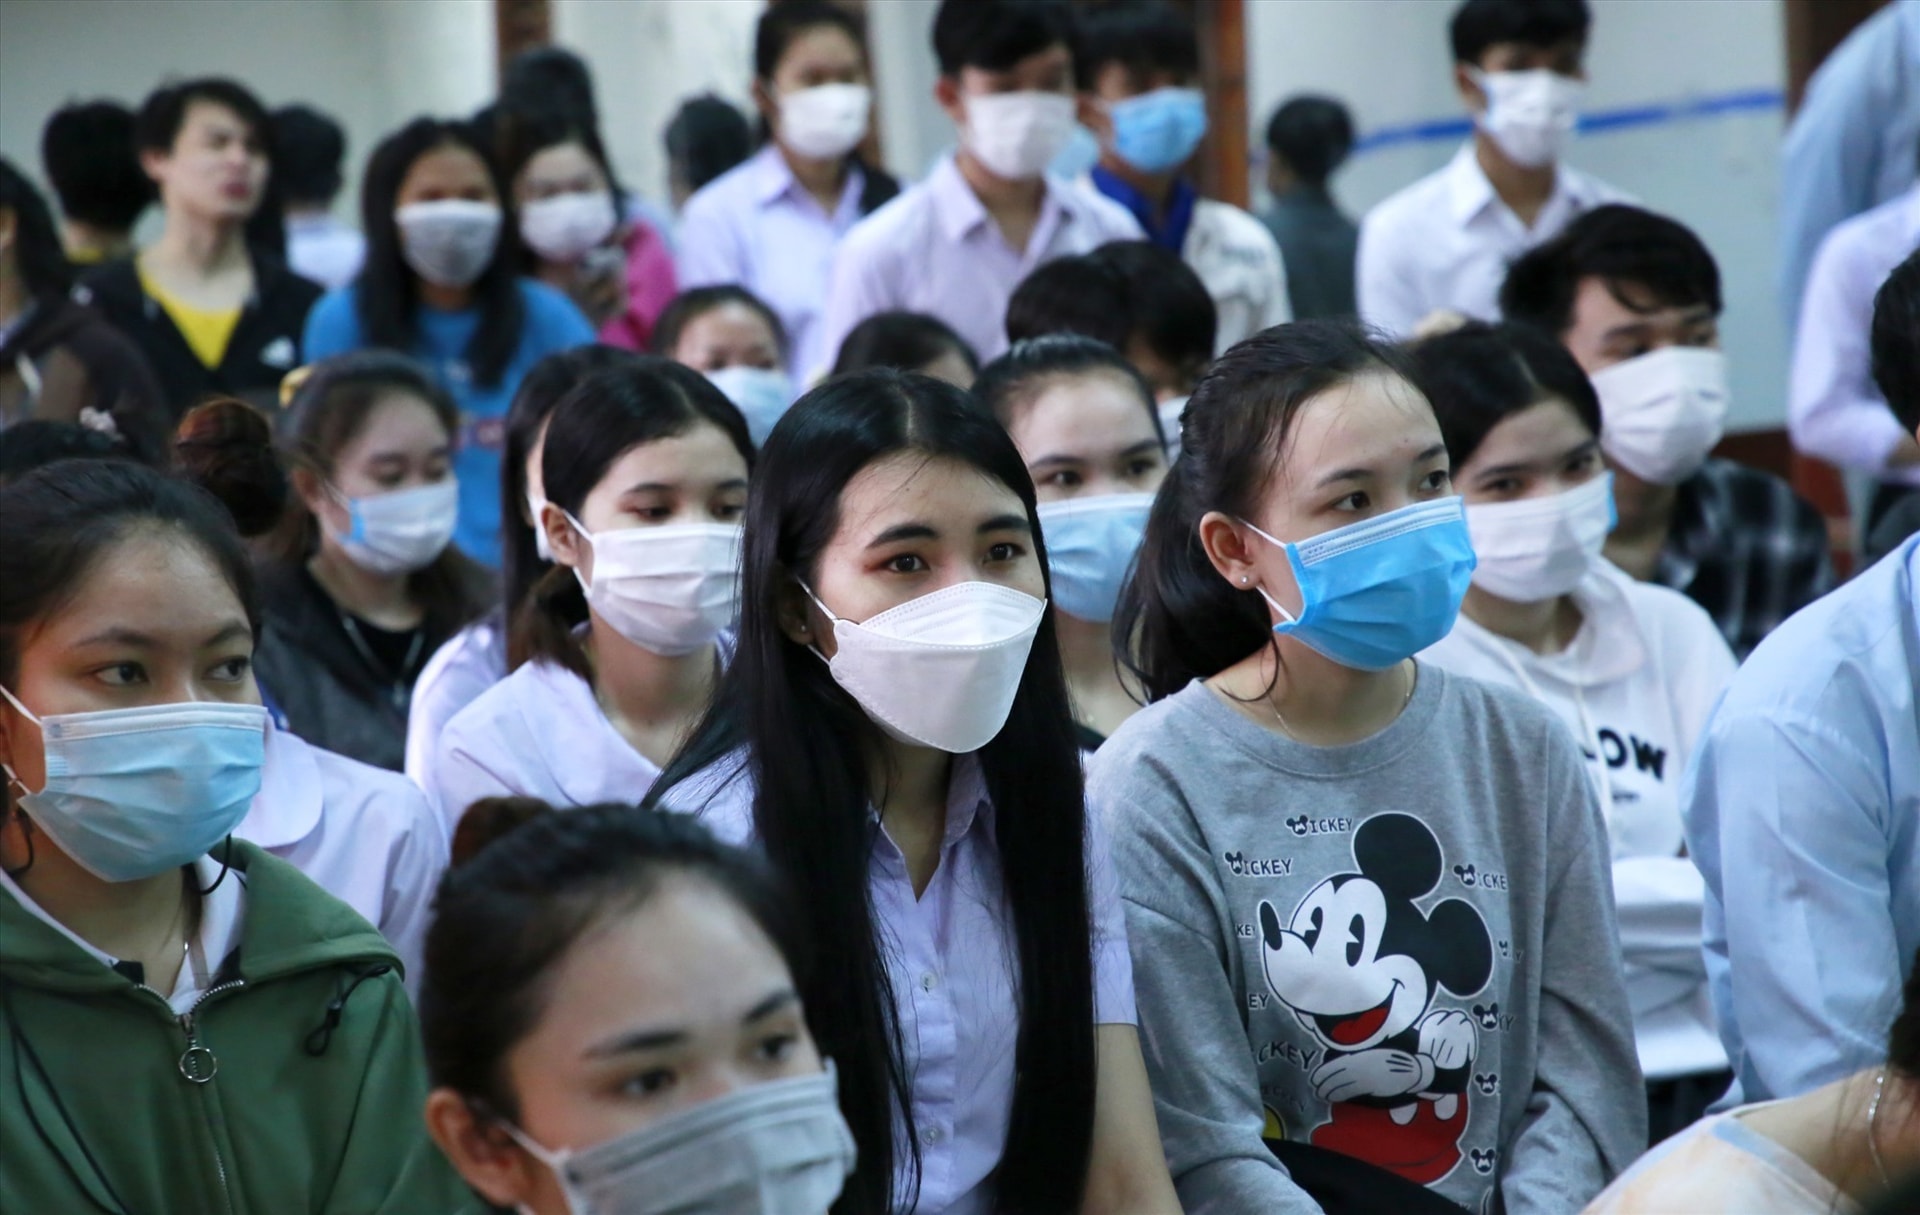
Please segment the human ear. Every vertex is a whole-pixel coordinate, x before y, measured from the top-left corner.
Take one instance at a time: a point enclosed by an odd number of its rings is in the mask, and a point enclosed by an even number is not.
[[[540,518],[536,523],[545,531],[555,563],[578,569],[582,568],[585,549],[589,548],[562,509],[551,502],[545,502],[542,507]]]
[[[805,647],[817,646],[830,658],[833,650],[830,627],[822,627],[821,613],[791,575],[780,578],[780,589],[776,594],[776,620],[781,632],[793,643]]]
[[[957,127],[965,127],[965,107],[957,77],[942,75],[935,82],[933,93],[936,103]]]
[[[1484,91],[1473,78],[1473,73],[1477,70],[1475,65],[1463,62],[1456,62],[1453,70],[1455,87],[1470,113],[1483,113],[1487,108],[1487,101]]]
[[[536,1190],[526,1156],[501,1129],[477,1117],[469,1102],[450,1088],[440,1087],[430,1092],[424,1112],[430,1136],[463,1179],[495,1206],[511,1209],[526,1201]]]
[[[1210,562],[1219,574],[1237,589],[1250,589],[1261,581],[1254,545],[1260,541],[1248,534],[1246,525],[1221,512],[1211,511],[1204,515],[1198,525],[1198,533],[1201,544]]]

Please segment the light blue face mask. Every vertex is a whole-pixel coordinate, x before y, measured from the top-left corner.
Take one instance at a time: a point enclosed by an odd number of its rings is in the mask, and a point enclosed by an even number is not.
[[[100,880],[118,883],[154,876],[205,856],[242,821],[260,787],[268,715],[262,706],[191,702],[38,717],[2,686],[0,695],[42,730],[46,780],[40,792],[27,792],[10,765],[3,767],[19,793],[19,806],[62,852]]]
[[[1162,173],[1178,167],[1191,156],[1209,128],[1204,95],[1198,88],[1163,88],[1110,104],[1109,111],[1114,127],[1114,152],[1141,173]]]
[[[1298,584],[1303,606],[1296,617],[1260,587],[1260,593],[1283,618],[1273,632],[1294,638],[1342,666],[1365,670],[1385,670],[1443,639],[1452,629],[1476,564],[1461,497],[1452,496],[1403,508],[1293,543],[1280,541],[1248,523],[1250,530],[1285,551]]]
[[[1089,622],[1106,623],[1112,619],[1119,594],[1141,544],[1153,494],[1105,494],[1040,504],[1037,511],[1047,549],[1053,602],[1063,613]]]
[[[794,400],[792,385],[785,373],[777,370],[744,366],[732,366],[707,373],[707,377],[740,410],[748,425],[750,436],[756,448],[764,444],[774,427]]]

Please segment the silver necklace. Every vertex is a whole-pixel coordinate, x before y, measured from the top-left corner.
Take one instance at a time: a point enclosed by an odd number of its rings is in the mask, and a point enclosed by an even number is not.
[[[1882,1188],[1891,1192],[1892,1186],[1877,1143],[1877,1123],[1888,1069],[1883,1065],[1876,1079],[1874,1094],[1869,1106],[1867,1118],[1867,1143],[1870,1156]]]
[[[1299,742],[1299,737],[1281,712],[1277,702],[1269,695],[1266,701],[1285,735],[1291,739]],[[1412,669],[1408,668],[1407,688],[1398,711],[1404,711],[1410,701],[1415,689],[1417,681]]]

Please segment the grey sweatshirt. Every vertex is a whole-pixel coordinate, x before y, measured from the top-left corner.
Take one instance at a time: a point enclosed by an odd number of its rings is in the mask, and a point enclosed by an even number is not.
[[[1578,749],[1561,723],[1529,697],[1422,665],[1410,704],[1386,731],[1348,747],[1305,747],[1256,724],[1199,682],[1133,716],[1095,756],[1089,774],[1090,798],[1110,822],[1132,949],[1142,1038],[1167,1159],[1188,1215],[1318,1212],[1269,1151],[1264,1139],[1302,1140],[1357,1157],[1430,1187],[1473,1212],[1556,1215],[1579,1210],[1645,1146],[1645,1103],[1615,934],[1605,827]]]

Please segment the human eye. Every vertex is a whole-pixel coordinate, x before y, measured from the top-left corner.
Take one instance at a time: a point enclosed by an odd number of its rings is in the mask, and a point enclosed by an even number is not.
[[[1428,493],[1444,494],[1449,491],[1451,486],[1450,473],[1444,469],[1436,469],[1429,472],[1421,481],[1421,491]]]
[[[1494,497],[1503,499],[1518,495],[1524,488],[1520,480],[1513,477],[1497,477],[1480,485],[1481,492]]]
[[[1026,549],[1019,544],[1011,541],[1001,541],[990,546],[988,550],[988,560],[995,562],[1007,562],[1014,561],[1025,555]]]
[[[655,1097],[665,1092],[677,1083],[677,1075],[669,1068],[652,1068],[643,1070],[620,1083],[620,1092],[624,1095],[646,1098]]]
[[[744,512],[744,505],[739,502],[723,502],[715,505],[711,512],[713,518],[718,521],[725,522],[734,522],[739,520]]]
[[[251,669],[251,660],[249,656],[237,656],[225,660],[217,664],[210,673],[212,678],[225,682],[241,682]]]
[[[893,573],[908,574],[927,572],[931,568],[925,560],[917,554],[909,553],[901,553],[889,559],[883,564],[883,568]]]
[[[762,1061],[775,1064],[783,1063],[792,1056],[799,1043],[798,1035],[788,1030],[767,1034],[756,1045],[756,1054]]]
[[[1145,477],[1158,470],[1162,467],[1162,462],[1157,458],[1148,456],[1137,458],[1129,463],[1126,470],[1127,479],[1136,480]]]
[[[143,665],[137,662],[127,661],[108,665],[95,671],[96,677],[109,686],[120,687],[132,686],[146,682],[146,673]]]
[[[1582,472],[1589,471],[1597,467],[1600,461],[1600,456],[1597,450],[1589,449],[1571,458],[1567,466],[1567,472]]]
[[[1083,484],[1083,478],[1076,470],[1060,469],[1050,474],[1042,481],[1043,485],[1065,489],[1076,488]]]
[[[1364,510],[1370,505],[1370,499],[1365,491],[1355,491],[1334,501],[1331,505],[1332,510],[1344,512],[1356,512]]]

